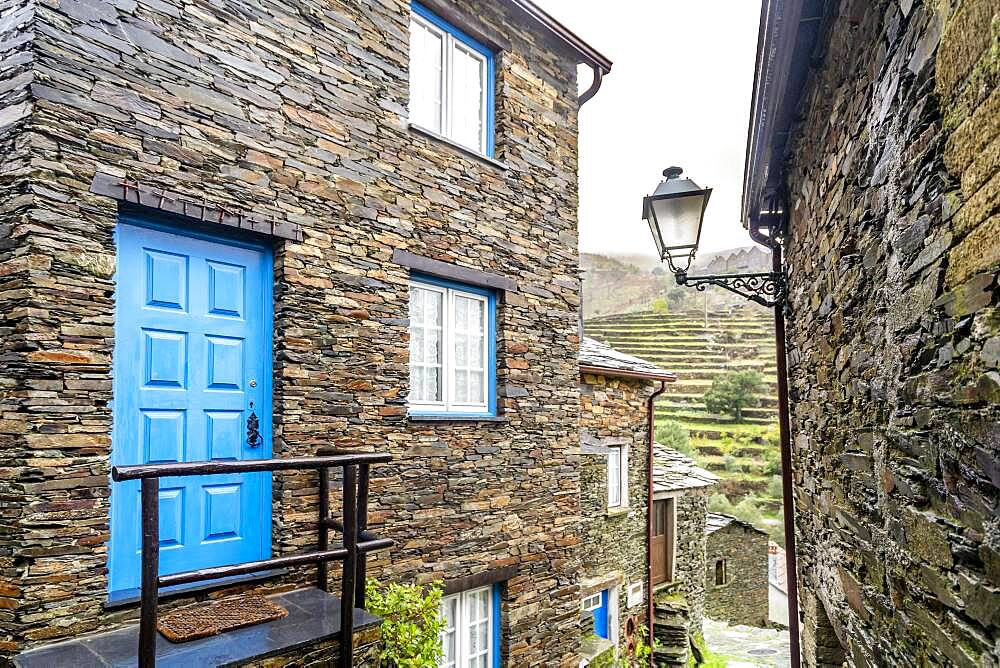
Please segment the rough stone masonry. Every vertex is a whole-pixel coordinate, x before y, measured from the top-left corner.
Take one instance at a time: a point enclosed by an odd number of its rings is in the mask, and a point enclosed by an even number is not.
[[[978,0],[844,2],[834,3],[797,131],[788,176],[792,220],[788,250],[791,308],[789,345],[799,557],[806,665],[929,665],[984,666],[1000,662],[1000,492],[1000,291],[997,284],[1000,265],[1000,1]]]
[[[503,590],[503,654],[510,665],[575,665],[579,624],[577,528],[579,513],[577,330],[577,95],[575,56],[505,2],[447,2],[486,34],[503,38],[496,74],[496,163],[480,160],[407,129],[409,3],[403,0],[286,3],[279,0],[0,0],[0,416],[0,524],[0,650],[7,656],[23,647],[104,629],[134,618],[134,610],[105,611],[111,421],[116,200],[87,192],[98,171],[182,194],[193,200],[298,227],[302,241],[275,239],[274,386],[274,456],[309,455],[321,447],[390,451],[395,462],[374,470],[371,529],[398,542],[370,566],[371,575],[408,581],[444,580],[515,566]],[[516,279],[519,290],[504,293],[498,309],[498,390],[502,419],[494,422],[424,423],[406,419],[408,270],[390,259],[396,249]],[[272,523],[275,555],[298,551],[315,542],[316,484],[312,473],[275,476]]]

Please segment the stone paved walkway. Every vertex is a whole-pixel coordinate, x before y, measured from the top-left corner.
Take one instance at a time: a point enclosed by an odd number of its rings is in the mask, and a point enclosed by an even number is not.
[[[774,667],[785,668],[790,666],[789,635],[787,631],[779,631],[771,629],[763,629],[740,625],[734,626],[705,618],[703,628],[705,641],[710,652],[726,659],[728,668],[770,668]]]

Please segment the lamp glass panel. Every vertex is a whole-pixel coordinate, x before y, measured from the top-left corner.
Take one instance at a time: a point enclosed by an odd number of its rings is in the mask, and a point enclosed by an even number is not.
[[[656,220],[660,229],[663,242],[666,247],[683,246],[694,247],[698,242],[704,204],[704,195],[700,193],[692,196],[660,199],[653,200],[652,205]]]

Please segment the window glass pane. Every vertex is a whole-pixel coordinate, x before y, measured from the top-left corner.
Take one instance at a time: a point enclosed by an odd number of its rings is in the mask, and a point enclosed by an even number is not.
[[[423,323],[424,315],[424,309],[423,307],[425,291],[418,288],[411,288],[410,292],[409,309],[411,325]]]
[[[464,370],[455,370],[455,395],[454,400],[457,402],[461,402],[465,403],[469,402],[468,379],[468,371]]]
[[[427,290],[422,290],[425,296],[425,301],[424,305],[425,311],[425,324],[432,326],[441,327],[443,318],[443,302],[444,296],[442,292]]]
[[[425,370],[424,388],[425,400],[430,401],[443,401],[441,382],[441,374],[440,369],[431,367]]]
[[[485,84],[485,59],[479,54],[456,42],[452,51],[452,70],[451,74],[452,84],[451,116],[452,120],[451,138],[464,145],[479,150],[484,150],[482,120],[483,122],[483,88]]]
[[[410,120],[436,132],[442,132],[443,76],[443,63],[444,43],[443,36],[417,20],[411,20],[410,27]]]
[[[469,331],[473,333],[482,333],[484,330],[484,324],[483,311],[486,305],[481,301],[477,300],[470,303],[469,322]]]
[[[424,361],[424,352],[425,344],[424,339],[425,333],[423,329],[419,327],[411,327],[410,340],[410,359],[411,363],[420,363]]]
[[[472,336],[470,339],[470,350],[469,367],[475,369],[483,369],[485,364],[484,338],[480,336]]]
[[[455,296],[455,314],[454,318],[456,331],[464,332],[468,332],[468,323],[467,325],[469,307],[471,300],[465,297],[459,296]]]
[[[620,481],[621,452],[621,448],[612,448],[609,454],[608,465],[608,475],[609,505],[616,506],[621,504],[621,479]]]
[[[430,364],[440,364],[442,360],[442,334],[440,329],[435,329],[429,328],[422,333],[422,337],[426,343],[424,350],[424,356],[423,360]]]
[[[454,336],[454,351],[455,355],[454,362],[457,367],[466,368],[469,366],[468,345],[468,337],[463,333],[456,332]]]
[[[485,388],[483,380],[483,373],[479,371],[469,371],[469,391],[470,401],[479,403],[483,403],[485,400],[484,392]]]

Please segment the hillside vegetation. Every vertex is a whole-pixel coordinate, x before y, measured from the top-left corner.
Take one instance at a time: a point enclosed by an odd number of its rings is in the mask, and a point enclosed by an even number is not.
[[[770,310],[753,305],[707,313],[685,312],[657,313],[646,311],[591,318],[585,322],[585,333],[624,352],[641,357],[677,374],[677,380],[657,402],[655,415],[659,426],[671,419],[681,424],[690,434],[690,453],[701,465],[724,478],[719,489],[733,505],[751,499],[742,506],[757,524],[771,532],[773,537],[780,538],[780,528],[777,524],[781,509],[780,460],[777,432],[777,386],[773,322]],[[764,382],[761,390],[755,395],[757,405],[743,409],[743,418],[738,423],[733,416],[710,413],[705,407],[704,396],[715,377],[732,370],[754,370],[760,373]],[[752,517],[755,505],[758,517]]]

